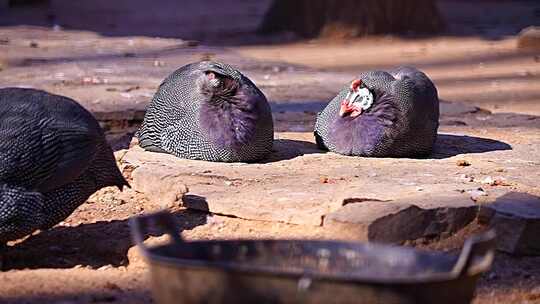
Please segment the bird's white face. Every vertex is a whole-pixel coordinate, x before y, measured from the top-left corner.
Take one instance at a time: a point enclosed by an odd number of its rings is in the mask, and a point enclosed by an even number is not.
[[[356,79],[351,83],[350,90],[345,98],[341,103],[339,115],[342,117],[348,115],[353,118],[358,116],[362,114],[365,110],[369,109],[373,103],[374,98],[373,95],[360,79]]]

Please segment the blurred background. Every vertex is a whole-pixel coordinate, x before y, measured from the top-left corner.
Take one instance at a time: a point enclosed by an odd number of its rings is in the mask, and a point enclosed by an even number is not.
[[[441,98],[442,124],[468,124],[472,123],[455,117],[465,113],[515,113],[540,116],[540,80],[539,34],[534,25],[540,25],[540,2],[523,0],[413,0],[407,1],[385,0],[296,0],[234,0],[222,1],[168,0],[146,1],[140,0],[92,1],[42,0],[0,0],[0,85],[34,87],[75,98],[96,115],[119,138],[135,130],[143,117],[145,108],[162,79],[179,67],[190,62],[208,59],[224,61],[237,67],[257,84],[267,96],[273,109],[278,131],[311,131],[315,116],[343,85],[360,72],[370,69],[387,69],[402,65],[413,65],[423,70],[435,81]],[[510,125],[532,122],[520,116],[517,122],[505,120]]]
[[[66,29],[92,31],[107,36],[143,36],[194,39],[213,44],[254,44],[262,40],[253,33],[258,31],[265,33],[289,31],[291,35],[274,39],[275,43],[294,39],[293,34],[301,36],[294,38],[337,37],[356,37],[369,35],[400,34],[417,35],[422,34],[460,36],[480,36],[486,39],[498,39],[517,34],[522,28],[539,23],[540,17],[540,4],[533,0],[473,0],[418,0],[400,1],[384,0],[380,1],[322,0],[313,1],[301,0],[294,1],[274,0],[230,0],[226,1],[164,0],[151,1],[137,0],[120,0],[111,2],[106,0],[84,1],[49,0],[1,0],[0,4],[2,9],[0,26],[27,25],[48,27],[59,26]]]
[[[145,106],[162,79],[178,67],[189,62],[207,59],[222,60],[235,65],[256,82],[270,99],[274,111],[283,114],[277,129],[308,130],[311,126],[313,113],[321,109],[340,87],[362,70],[391,68],[400,65],[412,65],[424,70],[436,82],[442,100],[457,102],[495,112],[508,112],[538,115],[540,110],[538,31],[528,31],[525,38],[519,35],[524,28],[540,24],[540,2],[523,0],[414,0],[406,1],[384,0],[316,0],[231,0],[227,1],[123,0],[68,1],[58,0],[0,0],[0,70],[0,84],[37,87],[76,98],[103,120],[113,117],[139,120]]]

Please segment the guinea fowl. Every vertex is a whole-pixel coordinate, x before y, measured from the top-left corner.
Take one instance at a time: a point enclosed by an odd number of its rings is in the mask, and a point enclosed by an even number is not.
[[[169,153],[181,158],[223,162],[247,162],[263,159],[271,152],[273,141],[273,124],[271,110],[263,93],[246,77],[229,65],[216,62],[204,61],[187,65],[178,69],[163,81],[148,107],[143,123],[137,135],[141,147],[149,151]]]
[[[318,146],[340,154],[357,156],[376,157],[420,157],[430,154],[437,136],[439,113],[439,103],[437,90],[432,82],[423,72],[411,67],[401,67],[393,71],[372,71],[363,73],[340,91],[340,92],[317,117],[315,128],[315,135]]]
[[[0,246],[5,242],[23,237],[38,229],[48,229],[66,218],[94,192],[106,186],[116,186],[121,189],[128,184],[117,167],[114,156],[96,119],[86,110],[72,99],[32,89],[12,88],[0,89]]]

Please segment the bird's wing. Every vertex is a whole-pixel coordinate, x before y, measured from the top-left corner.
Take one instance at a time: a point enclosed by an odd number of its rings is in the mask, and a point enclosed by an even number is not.
[[[41,133],[41,129],[45,122],[35,117],[18,115],[21,113],[8,112],[3,115],[0,124],[0,181],[4,183],[33,188],[41,179],[48,177],[48,173],[54,166],[60,155],[51,151],[54,146],[55,137],[42,138]],[[43,149],[50,152],[44,155]]]
[[[50,119],[43,119],[35,122],[25,120],[11,121],[9,128],[3,124],[0,128],[0,181],[26,187],[30,189],[45,192],[70,182],[81,174],[91,162],[96,152],[96,142],[99,138],[94,134],[86,129],[71,125],[69,128]]]
[[[43,179],[36,188],[40,191],[45,192],[66,184],[71,182],[81,175],[87,169],[94,159],[97,152],[97,145],[99,141],[103,140],[101,135],[96,130],[88,129],[86,126],[69,123],[53,121],[42,129],[42,150],[41,159],[55,159],[54,165],[51,163],[47,169],[48,178]]]
[[[205,135],[201,133],[199,129],[186,127],[186,126],[190,125],[184,121],[179,121],[173,123],[161,133],[162,137],[163,148],[168,152],[182,158],[197,159],[213,161],[218,161],[223,158],[239,158],[234,152],[227,149],[221,149],[212,144]]]

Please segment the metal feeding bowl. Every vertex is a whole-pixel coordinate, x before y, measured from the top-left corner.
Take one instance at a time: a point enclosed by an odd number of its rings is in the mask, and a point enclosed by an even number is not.
[[[459,256],[436,253],[421,252],[412,248],[364,243],[305,240],[251,240],[183,241],[178,233],[178,227],[172,214],[162,213],[132,218],[130,223],[134,239],[149,263],[154,298],[159,304],[180,303],[379,303],[469,303],[472,299],[478,277],[490,267],[494,256],[494,233],[490,231],[467,240]],[[148,248],[143,243],[149,227],[169,234],[171,241],[167,244]]]

